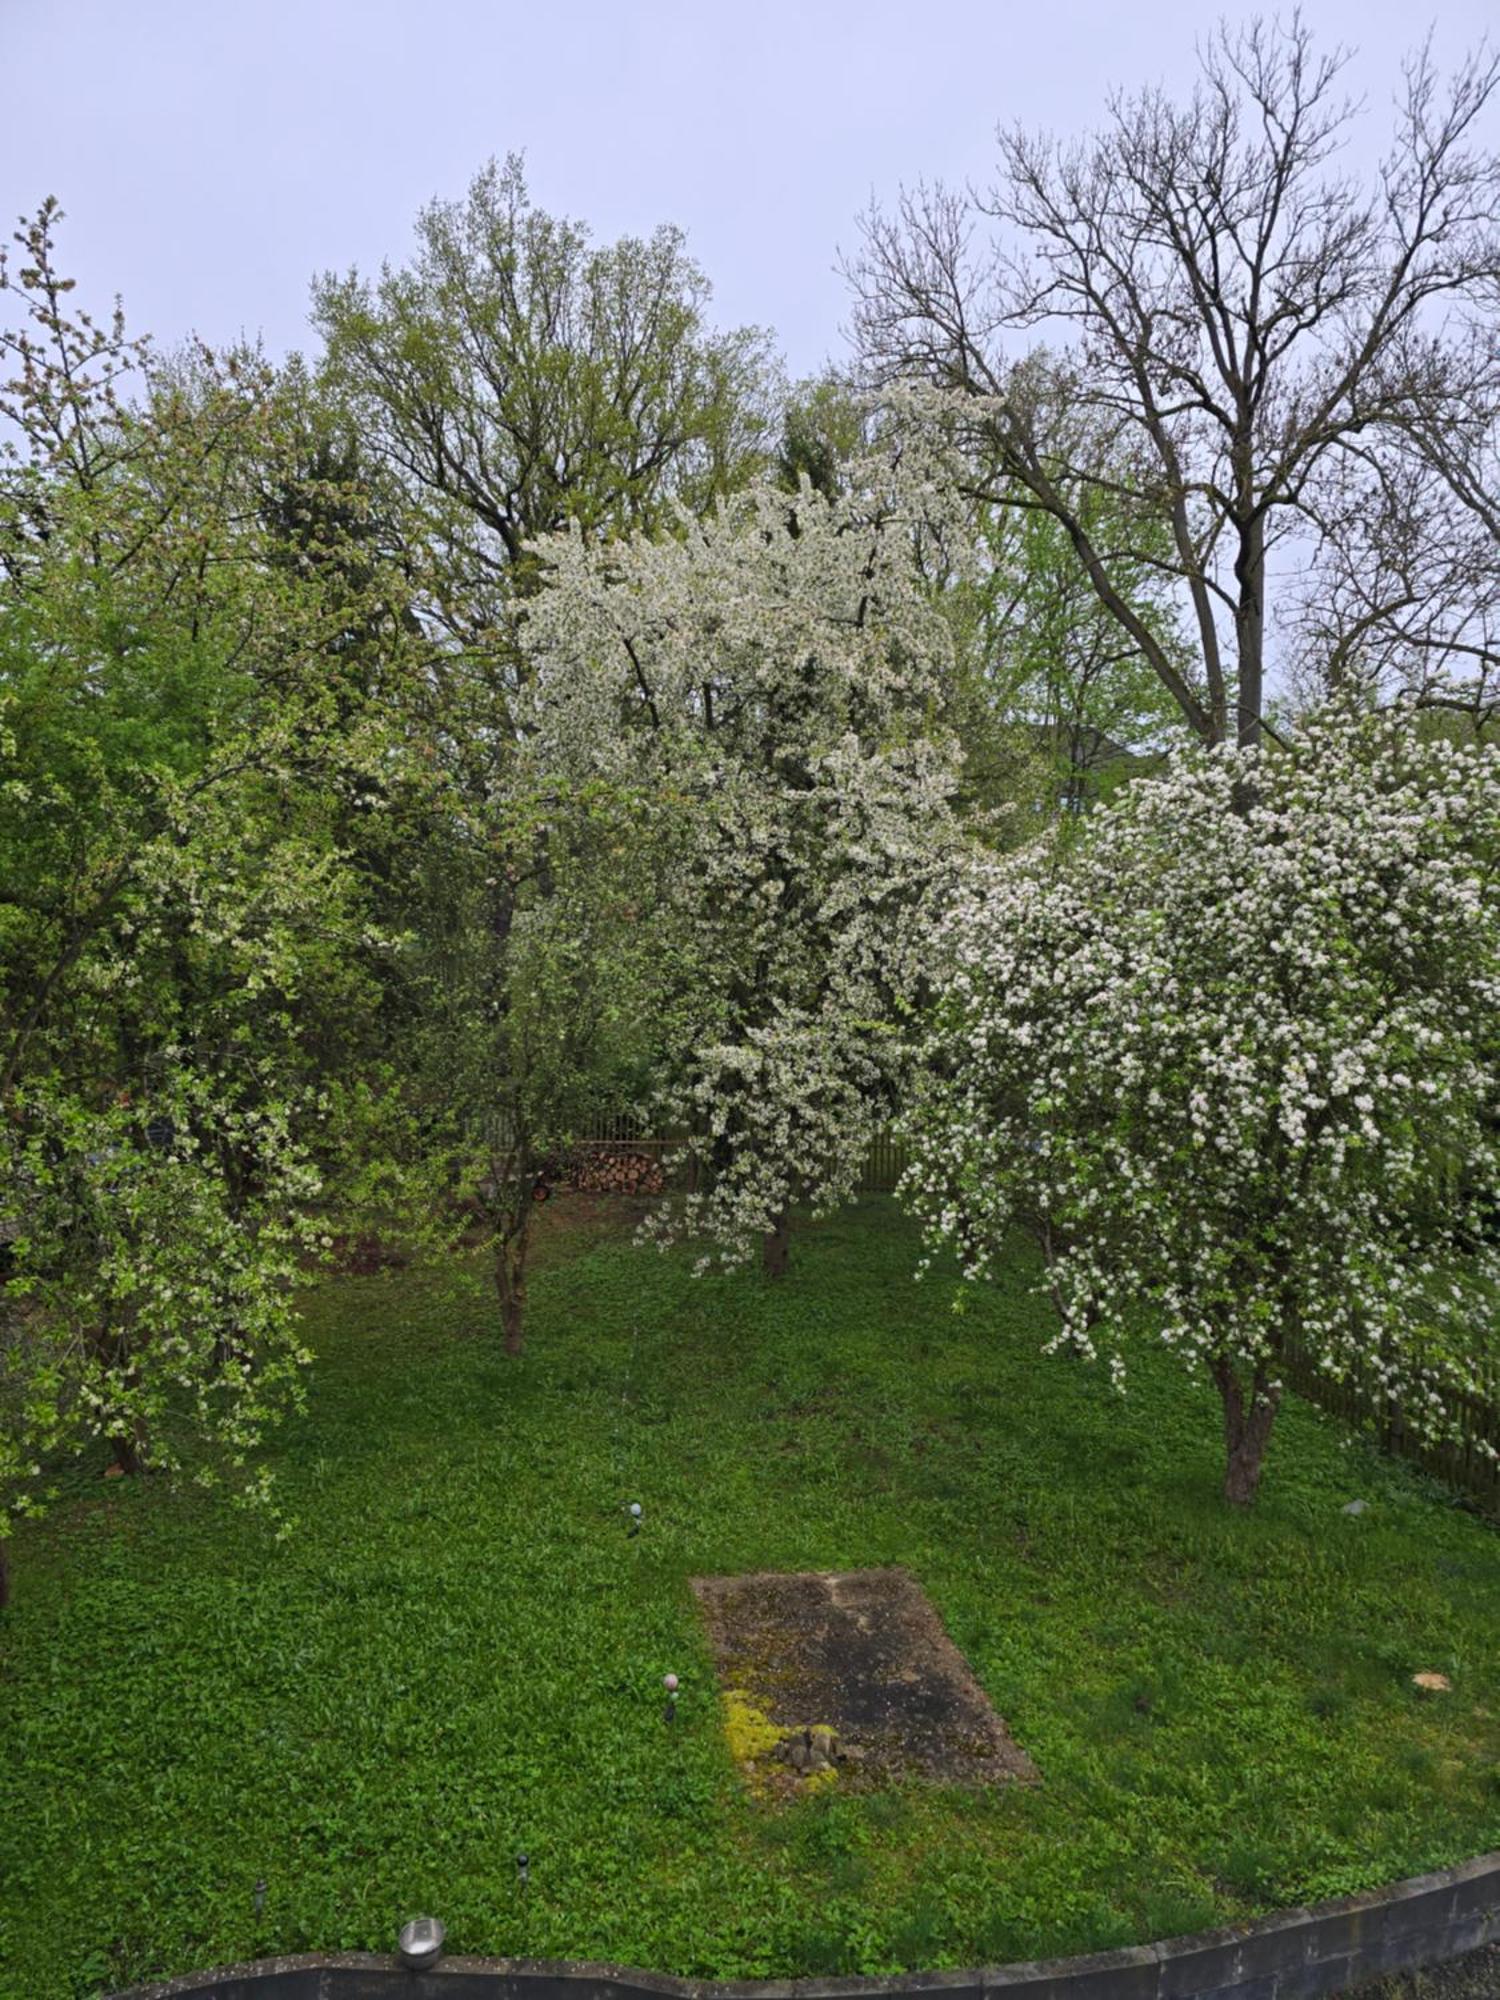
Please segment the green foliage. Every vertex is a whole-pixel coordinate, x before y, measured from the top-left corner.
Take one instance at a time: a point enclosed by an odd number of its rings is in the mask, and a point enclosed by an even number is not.
[[[765,337],[751,328],[717,335],[704,323],[710,288],[676,228],[595,248],[583,226],[534,207],[518,155],[480,171],[462,202],[435,201],[421,212],[415,261],[371,284],[354,273],[318,281],[313,312],[327,345],[326,381],[352,414],[369,449],[397,478],[422,514],[419,550],[431,612],[440,624],[485,648],[504,630],[506,603],[534,577],[524,549],[534,537],[575,523],[592,535],[660,525],[678,505],[703,513],[765,460],[778,384]]]
[[[799,385],[788,398],[775,465],[777,477],[788,492],[796,493],[804,476],[815,491],[830,501],[843,496],[850,479],[853,462],[869,451],[870,406],[850,383],[831,371]]]
[[[107,1438],[122,1469],[192,1470],[206,1484],[230,1468],[242,1490],[264,1494],[264,1477],[250,1474],[246,1458],[272,1421],[298,1402],[306,1354],[285,1304],[317,1239],[309,1208],[319,1181],[289,1136],[286,1112],[278,1105],[249,1106],[190,1070],[162,1066],[147,1106],[121,1099],[92,1112],[73,1093],[44,1081],[15,1092],[0,1130],[8,1268],[0,1303],[0,1494],[18,1515],[36,1515],[56,1493],[58,1455]]]
[[[461,752],[449,768],[436,767],[420,838],[399,849],[413,922],[400,965],[400,1012],[410,1018],[400,1044],[399,1088],[417,1169],[425,1161],[436,1211],[454,1229],[477,1216],[491,1237],[504,1336],[514,1349],[522,1341],[527,1247],[533,1206],[570,1150],[600,1112],[631,1109],[645,1097],[667,1053],[681,1040],[681,996],[693,988],[683,941],[663,919],[662,873],[673,855],[681,815],[661,789],[553,775],[524,745],[512,745],[497,782],[488,785]]]
[[[1155,670],[1100,600],[1067,533],[1052,515],[1024,505],[988,500],[974,503],[976,533],[984,554],[978,577],[949,592],[963,666],[955,682],[953,722],[969,749],[969,793],[981,805],[1010,800],[1022,806],[1015,831],[1031,831],[1036,803],[1043,823],[1060,810],[1076,812],[1107,798],[1119,784],[1181,736],[1180,715]],[[1173,595],[1149,557],[1167,555],[1168,533],[1130,500],[1127,468],[1104,459],[1094,485],[1076,482],[1069,500],[1093,541],[1106,546],[1128,538],[1146,553],[1114,561],[1114,585],[1181,668],[1187,666]]]
[[[362,497],[310,435],[306,385],[243,351],[220,357],[200,345],[166,364],[71,307],[53,253],[53,203],[18,238],[24,256],[3,282],[21,313],[0,344],[17,373],[2,397],[16,429],[0,474],[0,1104],[13,1270],[0,1323],[0,1546],[15,1506],[38,1504],[50,1451],[105,1435],[129,1464],[183,1465],[166,1404],[188,1401],[205,1460],[235,1456],[285,1398],[285,1369],[299,1351],[287,1307],[312,1196],[328,1095],[361,1057],[386,945],[372,927],[349,833],[373,786],[399,775],[401,742],[386,707],[404,666],[399,592],[364,523]],[[369,656],[380,648],[379,707]]]
[[[489,1316],[480,1271],[329,1283],[310,1299],[305,1333],[319,1355],[309,1413],[278,1433],[267,1455],[299,1531],[283,1544],[215,1496],[78,1476],[70,1505],[23,1529],[17,1598],[0,1631],[8,1717],[0,1808],[0,1994],[41,2000],[282,1950],[388,1947],[398,1920],[423,1906],[443,1915],[454,1951],[617,1960],[691,1975],[752,1977],[973,1964],[1112,1946],[1357,1888],[1459,1859],[1496,1843],[1500,1551],[1493,1530],[1298,1403],[1254,1516],[1220,1509],[1208,1399],[1169,1362],[1143,1359],[1124,1405],[1093,1372],[1037,1361],[1050,1327],[1020,1260],[957,1319],[945,1273],[913,1287],[914,1237],[883,1203],[817,1228],[785,1281],[708,1277],[608,1239],[551,1246],[533,1282],[534,1351],[515,1365],[472,1336]],[[909,1566],[1044,1778],[1037,1788],[826,1795],[771,1809],[744,1794],[725,1743],[690,1575],[887,1563]],[[1451,1697],[1418,1701],[1408,1676],[1430,1666],[1453,1677]],[[677,1724],[662,1724],[660,1675],[683,1676]],[[630,1500],[644,1503],[642,1533],[626,1535]]]
[[[674,228],[596,248],[582,226],[536,209],[516,156],[482,170],[461,202],[433,202],[421,215],[416,259],[372,285],[353,273],[318,283],[314,312],[327,344],[321,387],[359,440],[364,463],[403,520],[402,558],[428,652],[428,697],[413,728],[426,784],[420,816],[389,845],[394,907],[408,918],[411,940],[394,1006],[413,1125],[475,1201],[492,1234],[506,1338],[519,1341],[531,1196],[538,1179],[600,1103],[637,1098],[666,1038],[663,976],[681,950],[653,924],[663,816],[629,779],[609,794],[538,768],[514,709],[532,666],[516,635],[516,607],[538,587],[537,537],[572,527],[592,541],[671,530],[682,512],[703,514],[767,460],[779,379],[763,336],[750,329],[719,335],[706,322],[709,288]]]
[[[517,762],[507,794],[461,820],[458,798],[446,839],[436,848],[427,911],[410,957],[418,1027],[405,1052],[411,1086],[431,1106],[434,1133],[479,1169],[528,1186],[541,1162],[567,1148],[601,1109],[639,1101],[663,1055],[668,1024],[662,1010],[677,947],[654,920],[665,823],[654,801],[631,789],[600,783],[548,784]]]

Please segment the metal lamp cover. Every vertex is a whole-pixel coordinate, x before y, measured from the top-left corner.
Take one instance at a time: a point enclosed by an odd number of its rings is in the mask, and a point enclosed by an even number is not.
[[[437,1918],[420,1916],[411,1920],[402,1927],[398,1941],[398,1955],[408,1968],[419,1969],[434,1964],[441,1954],[446,1928]]]

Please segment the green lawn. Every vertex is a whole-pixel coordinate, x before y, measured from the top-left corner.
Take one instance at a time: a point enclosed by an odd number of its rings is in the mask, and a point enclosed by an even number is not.
[[[994,1961],[1115,1945],[1234,1919],[1446,1863],[1500,1843],[1500,1535],[1301,1404],[1283,1414],[1256,1514],[1235,1519],[1220,1505],[1217,1405],[1165,1364],[1140,1371],[1124,1403],[1083,1365],[1037,1354],[1048,1324],[1021,1267],[959,1317],[947,1280],[911,1281],[914,1241],[888,1204],[872,1203],[801,1239],[786,1283],[690,1276],[688,1265],[595,1233],[558,1247],[535,1281],[530,1353],[510,1365],[496,1349],[477,1271],[338,1281],[310,1297],[311,1411],[277,1440],[279,1480],[299,1526],[286,1542],[215,1497],[80,1476],[75,1500],[18,1539],[15,1604],[0,1622],[0,1994],[42,2000],[273,1951],[389,1946],[399,1918],[429,1908],[460,1952],[610,1959],[700,1975],[790,1975]],[[810,1796],[779,1810],[746,1797],[728,1755],[686,1578],[697,1573],[881,1565],[909,1566],[1044,1777],[1039,1789]],[[1419,1667],[1449,1673],[1454,1693],[1424,1702],[1408,1684]],[[669,1668],[685,1680],[678,1724],[663,1724],[659,1682]],[[641,1499],[646,1530],[627,1539],[624,1509]]]

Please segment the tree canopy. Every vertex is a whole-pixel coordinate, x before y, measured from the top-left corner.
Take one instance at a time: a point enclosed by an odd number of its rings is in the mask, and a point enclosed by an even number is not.
[[[1035,1237],[1060,1320],[1056,1344],[1106,1361],[1120,1383],[1134,1342],[1164,1343],[1216,1384],[1225,1405],[1228,1498],[1250,1500],[1288,1369],[1298,1361],[1335,1379],[1377,1379],[1402,1396],[1410,1423],[1435,1435],[1479,1384],[1478,1361],[1500,1253],[1489,1224],[1500,1187],[1500,912],[1493,881],[1500,850],[1500,750],[1417,735],[1402,715],[1371,718],[1336,711],[1310,720],[1279,750],[1197,752],[1132,785],[1069,844],[1052,839],[977,869],[934,941],[937,1000],[910,1121],[917,1154],[906,1185],[935,1242],[955,1246],[971,1279],[989,1271],[1016,1225]]]
[[[327,275],[314,288],[314,320],[324,338],[329,386],[355,417],[365,446],[409,495],[422,517],[428,607],[445,628],[467,641],[505,628],[505,606],[534,580],[526,552],[533,538],[575,523],[594,536],[662,523],[679,505],[699,513],[765,463],[773,446],[779,379],[768,340],[755,328],[718,333],[706,321],[711,288],[675,227],[597,247],[579,223],[551,216],[533,205],[518,155],[480,171],[462,202],[434,201],[420,213],[416,258],[405,268],[384,267],[378,281]]]
[[[876,379],[913,377],[930,384],[942,412],[1002,482],[994,491],[1045,511],[1066,531],[1101,602],[1144,655],[1201,741],[1256,743],[1266,718],[1267,641],[1279,573],[1289,616],[1310,601],[1324,614],[1322,667],[1354,671],[1372,647],[1429,698],[1485,710],[1493,701],[1494,509],[1476,472],[1496,410],[1492,315],[1500,236],[1500,158],[1481,144],[1482,119],[1500,81],[1500,56],[1481,50],[1444,82],[1424,49],[1408,63],[1389,149],[1371,178],[1342,171],[1338,155],[1358,109],[1342,92],[1343,51],[1320,52],[1306,22],[1220,27],[1202,48],[1199,84],[1185,102],[1156,87],[1113,95],[1103,127],[1079,140],[1004,128],[996,183],[976,195],[925,187],[867,219],[864,249],[851,266],[860,348]],[[1459,557],[1469,588],[1403,590],[1387,577],[1361,602],[1351,541],[1381,528],[1373,498],[1400,491],[1402,463],[1428,469],[1423,505],[1400,507],[1379,538],[1386,563],[1435,584]],[[1195,656],[1185,670],[1132,605],[1119,565],[1160,562],[1190,608]],[[1102,487],[1170,530],[1167,553],[1095,530],[1079,497]],[[1108,467],[1076,449],[1081,412],[1117,440]],[[1053,337],[1041,364],[1015,342],[1039,332]],[[1289,579],[1311,570],[1307,598]]]

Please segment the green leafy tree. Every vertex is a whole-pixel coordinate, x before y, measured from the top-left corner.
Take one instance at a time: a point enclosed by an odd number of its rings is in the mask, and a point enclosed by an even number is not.
[[[824,499],[837,499],[846,489],[854,467],[869,449],[874,412],[869,401],[849,379],[832,370],[798,385],[787,398],[774,470],[784,489],[795,494],[804,478]]]
[[[451,813],[423,859],[429,909],[415,941],[411,967],[417,1025],[406,1050],[407,1077],[432,1154],[447,1158],[490,1247],[504,1349],[522,1352],[532,1222],[538,1204],[551,1196],[574,1147],[601,1109],[632,1106],[647,1097],[672,1038],[673,993],[686,985],[677,942],[663,921],[663,875],[679,818],[670,801],[625,782],[579,781],[542,771],[530,760],[512,775],[504,799],[474,811],[450,794]]]
[[[55,1077],[37,1077],[12,1093],[0,1131],[7,1269],[0,1295],[0,1493],[7,1520],[0,1542],[0,1584],[7,1583],[9,1520],[44,1510],[57,1460],[103,1438],[122,1472],[191,1470],[204,1484],[227,1475],[242,1498],[267,1498],[270,1482],[251,1457],[270,1424],[299,1404],[306,1355],[288,1303],[318,1245],[313,1208],[321,1179],[292,1135],[290,1113],[269,1091],[253,1104],[244,1088],[163,1049],[138,1100],[128,1089],[100,1103]]]
[[[583,226],[534,207],[518,155],[480,171],[461,202],[434,201],[419,216],[417,256],[407,268],[384,268],[375,285],[355,273],[317,281],[313,316],[325,339],[327,380],[353,414],[365,447],[401,483],[421,514],[428,610],[450,635],[489,648],[504,631],[515,595],[534,584],[531,540],[573,523],[596,537],[664,523],[680,505],[700,513],[763,463],[771,447],[779,384],[766,339],[753,328],[718,334],[705,322],[710,289],[676,228],[595,247]]]
[[[394,661],[404,629],[378,562],[288,560],[288,540],[267,521],[267,490],[310,490],[296,396],[256,355],[192,348],[168,364],[72,307],[54,255],[55,203],[19,234],[20,257],[4,267],[4,295],[21,309],[3,337],[12,372],[0,392],[14,427],[0,486],[0,1108],[10,1175],[3,1219],[11,1266],[0,1332],[5,1349],[0,1543],[17,1508],[44,1498],[49,1448],[107,1439],[122,1468],[185,1463],[164,1414],[190,1403],[200,1416],[201,1469],[242,1454],[296,1350],[290,1291],[317,1172],[311,1154],[355,1024],[367,1015],[375,951],[360,883],[339,840],[342,815],[402,749],[364,682],[369,649],[348,647],[349,632],[384,632]],[[224,1279],[214,1304],[184,1277],[193,1258]],[[357,500],[325,480],[320,512],[332,523]]]
[[[682,516],[704,513],[769,459],[781,386],[765,337],[750,328],[722,334],[708,325],[709,288],[677,229],[597,247],[579,224],[547,215],[532,204],[519,158],[485,167],[460,202],[434,202],[420,215],[416,258],[377,279],[323,277],[315,288],[315,317],[327,345],[321,384],[357,434],[365,463],[411,513],[402,559],[428,646],[416,737],[432,788],[421,813],[397,823],[394,864],[413,924],[411,1102],[433,1149],[458,1162],[490,1230],[505,1341],[520,1347],[532,1192],[546,1162],[568,1143],[586,1109],[618,1086],[633,1004],[643,1020],[647,894],[632,885],[660,830],[623,783],[611,809],[536,771],[514,712],[530,671],[517,613],[539,584],[535,539],[569,527],[598,545],[628,532],[675,532]],[[607,838],[610,810],[621,814],[621,839]]]

